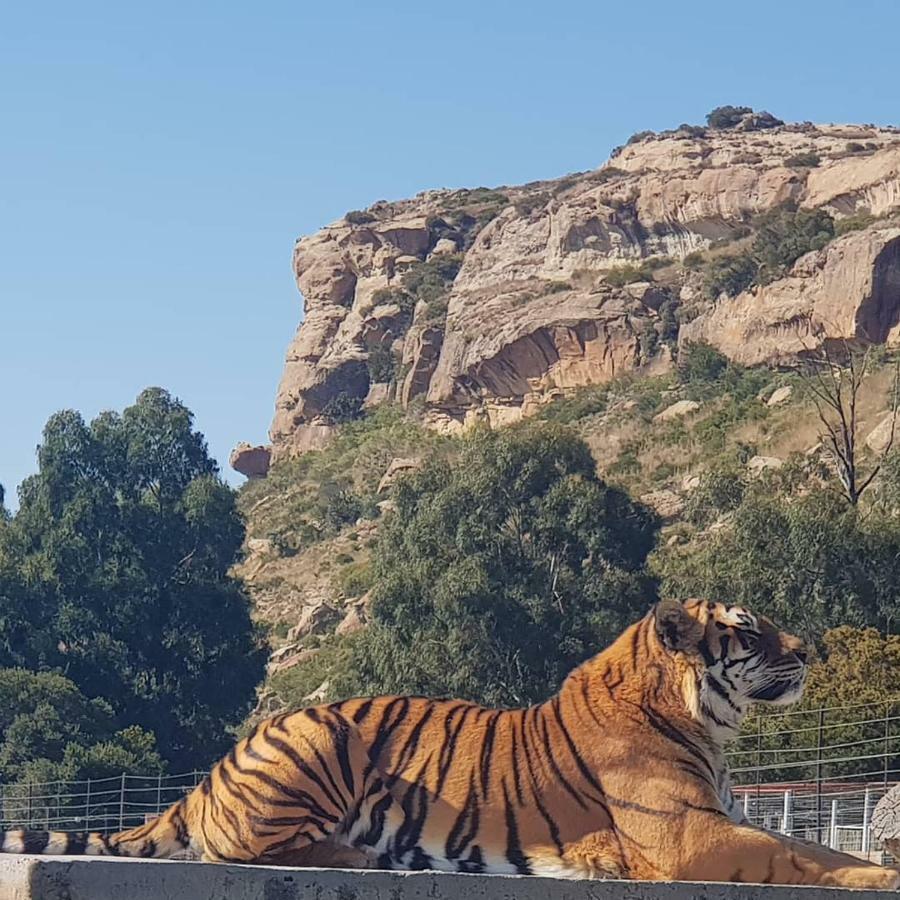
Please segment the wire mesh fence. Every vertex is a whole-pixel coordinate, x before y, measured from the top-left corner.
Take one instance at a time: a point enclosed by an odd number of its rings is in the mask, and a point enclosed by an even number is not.
[[[115,831],[136,826],[165,809],[195,787],[206,773],[192,772],[174,776],[146,776],[124,775],[101,779],[0,785],[0,825],[4,829],[15,827],[70,831]]]
[[[877,801],[900,780],[900,697],[874,702],[798,711],[771,712],[758,715],[749,721],[728,754],[737,793],[749,821],[764,827],[879,861],[886,859],[882,845],[871,833],[871,815]]]
[[[874,703],[760,714],[748,722],[728,754],[736,793],[749,821],[760,826],[882,861],[883,849],[870,832],[871,813],[879,798],[900,780],[900,697]],[[113,831],[137,825],[156,815],[195,787],[207,773],[192,772],[180,775],[147,777],[128,775],[85,781],[0,785],[0,828],[27,827],[44,829]]]

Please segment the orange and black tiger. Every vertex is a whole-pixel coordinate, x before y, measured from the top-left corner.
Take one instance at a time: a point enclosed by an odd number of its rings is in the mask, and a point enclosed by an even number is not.
[[[803,643],[744,608],[715,603],[663,601],[608,648],[573,671],[553,698],[529,709],[486,709],[468,702],[397,696],[350,700],[272,717],[239,742],[193,792],[147,825],[110,835],[8,831],[3,837],[4,852],[65,853],[172,858],[189,855],[213,861],[534,874],[579,878],[669,879],[795,883],[895,889],[900,881],[898,872],[748,825],[733,797],[722,747],[736,732],[751,703],[788,703],[800,698],[807,668]]]

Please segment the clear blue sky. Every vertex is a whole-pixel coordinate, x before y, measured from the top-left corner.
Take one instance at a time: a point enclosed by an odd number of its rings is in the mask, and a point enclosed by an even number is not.
[[[598,166],[632,131],[701,121],[711,107],[725,103],[753,105],[792,120],[898,123],[900,5],[893,0],[615,3],[588,2],[283,2],[3,3],[0,25],[0,477],[8,492],[34,468],[34,450],[47,417],[60,408],[76,408],[90,418],[103,408],[123,408],[147,385],[162,385],[187,402],[224,469],[233,443],[265,440],[284,352],[301,315],[290,268],[292,241],[354,208],[432,188],[516,183]]]

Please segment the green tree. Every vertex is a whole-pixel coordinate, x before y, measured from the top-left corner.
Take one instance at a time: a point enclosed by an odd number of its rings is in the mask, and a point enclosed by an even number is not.
[[[350,665],[343,668],[334,689],[339,693],[423,692],[434,695],[452,695],[497,705],[533,703],[550,695],[572,667],[604,646],[651,604],[656,592],[643,567],[658,526],[651,512],[600,480],[586,444],[561,426],[533,423],[497,432],[478,432],[464,441],[459,458],[452,463],[436,460],[399,484],[395,495],[396,511],[385,527],[374,561],[373,624],[357,637]]]
[[[744,116],[753,112],[752,107],[724,105],[713,109],[707,114],[706,118],[708,126],[714,128],[728,129],[736,127],[740,123]]]
[[[71,681],[57,673],[37,673],[19,669],[0,669],[0,780],[7,784],[27,782],[39,774],[41,781],[107,777],[125,772],[155,774],[164,771],[164,765],[155,747],[153,736],[136,725],[117,730],[117,718],[107,700],[86,698]]]
[[[50,418],[38,451],[39,470],[20,489],[20,508],[0,539],[0,565],[10,559],[21,577],[32,635],[23,659],[6,660],[33,668],[60,667],[85,695],[107,698],[121,724],[137,723],[153,732],[173,768],[204,766],[230,743],[228,727],[248,712],[264,661],[239,584],[227,574],[241,547],[244,532],[232,492],[222,481],[188,409],[161,389],[147,389],[123,414],[103,413],[88,426],[76,412],[65,411]],[[16,621],[0,620],[0,648],[13,645]]]
[[[762,478],[746,489],[727,526],[683,548],[662,551],[657,561],[665,592],[670,595],[719,597],[769,615],[782,626],[817,640],[826,629],[844,624],[882,627],[898,617],[900,593],[895,581],[896,560],[900,550],[900,530],[890,518],[873,516],[849,504],[836,492],[807,485],[795,496],[785,492],[776,475]],[[739,493],[733,488],[725,494],[731,507]],[[709,510],[698,510],[699,521],[712,519]]]
[[[753,224],[756,232],[751,252],[759,267],[756,279],[758,283],[765,284],[779,278],[800,256],[823,247],[835,236],[834,221],[826,211],[819,209],[792,209],[788,207],[780,207],[758,217]]]

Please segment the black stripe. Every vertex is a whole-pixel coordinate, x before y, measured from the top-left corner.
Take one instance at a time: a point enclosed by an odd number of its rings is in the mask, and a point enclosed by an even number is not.
[[[452,709],[445,720],[445,739],[440,753],[438,779],[435,794],[440,795],[455,754],[458,738],[468,714],[474,708],[467,705],[462,705]],[[451,736],[449,729],[451,718],[459,709],[463,712]]]
[[[516,794],[516,799],[519,806],[525,805],[522,791],[518,745],[516,734],[516,720],[512,720],[510,724],[510,732],[511,744],[510,753],[513,771],[513,782]],[[520,720],[520,715],[516,718]]]
[[[270,735],[264,737],[270,745],[279,750],[291,761],[298,770],[309,778],[322,792],[327,800],[338,810],[343,810],[345,804],[333,795],[324,782],[309,764],[288,743]]]
[[[480,765],[480,770],[482,793],[485,800],[488,799],[490,783],[492,752],[498,723],[503,713],[498,710],[493,716],[487,726],[482,743]]]
[[[48,845],[50,838],[50,833],[45,831],[25,831],[22,836],[23,848],[23,853],[30,854],[41,854]]]
[[[68,833],[65,853],[69,855],[79,855],[84,854],[88,844],[89,836],[87,832],[78,832],[76,833]]]
[[[352,716],[354,723],[359,724],[367,717],[372,708],[374,700],[368,699],[359,706]]]
[[[707,771],[710,779],[715,783],[715,772],[702,750],[670,724],[660,714],[643,704],[641,708],[652,727],[653,727],[671,741],[679,745],[694,757]]]
[[[434,708],[432,704],[421,717],[410,733],[400,752],[396,757],[397,761],[393,771],[387,778],[388,785],[393,786],[401,775],[406,766],[418,748],[423,728],[434,714]]]
[[[603,787],[590,771],[578,751],[563,720],[561,707],[557,696],[551,704],[569,750],[580,772],[585,779],[601,796],[596,798],[591,798],[600,805],[604,805],[602,797],[604,793]]]
[[[587,810],[587,806],[580,792],[575,789],[565,777],[556,762],[552,749],[548,728],[545,717],[541,714],[540,718],[543,731],[543,749],[553,771],[558,781],[573,798],[583,810]]]
[[[521,847],[515,813],[509,801],[508,793],[504,781],[503,788],[507,838],[506,858],[515,867],[518,874],[527,875],[531,874],[530,867]]]
[[[454,860],[461,856],[467,846],[477,834],[480,820],[480,814],[472,775],[471,777],[466,801],[461,812],[457,817],[447,837],[445,848],[445,859]]]

